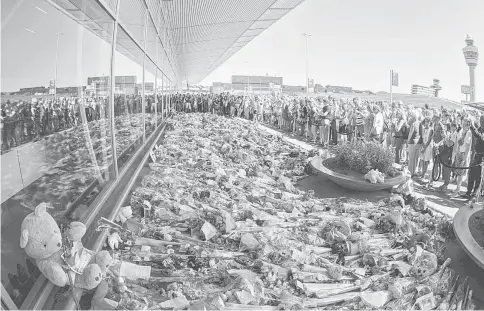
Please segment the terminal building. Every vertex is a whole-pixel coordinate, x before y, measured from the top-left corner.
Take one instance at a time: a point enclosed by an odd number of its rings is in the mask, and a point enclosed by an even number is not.
[[[27,239],[21,229],[23,219],[43,201],[50,207],[48,211],[58,224],[68,224],[72,221],[82,222],[87,228],[82,240],[83,247],[96,253],[104,246],[106,231],[97,229],[101,216],[112,222],[128,198],[142,169],[146,168],[148,159],[170,121],[174,94],[183,89],[183,81],[195,86],[256,37],[299,5],[305,0],[216,0],[212,1],[178,0],[92,0],[12,1],[16,9],[8,13],[13,21],[35,20],[35,41],[30,33],[15,27],[2,28],[2,51],[16,59],[8,60],[16,66],[2,66],[2,83],[15,90],[41,84],[54,78],[57,85],[87,85],[84,93],[105,98],[93,102],[101,112],[91,109],[87,120],[82,113],[83,127],[76,125],[53,133],[48,127],[43,129],[39,141],[25,136],[20,146],[2,145],[1,218],[2,235],[1,258],[2,310],[74,310],[79,308],[71,295],[62,300],[64,289],[53,284],[37,267],[34,258],[28,256],[21,242]],[[258,76],[251,77],[233,76],[230,88],[245,90],[247,83],[253,92],[282,89],[282,78]],[[49,92],[44,89],[25,89],[26,93]],[[139,95],[135,100],[118,94]],[[18,53],[18,40],[21,40],[23,53]],[[57,53],[58,59],[54,76],[54,60]],[[103,76],[94,76],[93,72],[104,72]],[[38,4],[38,11],[31,8]],[[218,88],[228,89],[227,84]],[[24,78],[17,76],[25,72]],[[139,88],[145,86],[143,94]]]
[[[439,92],[442,88],[440,85],[440,80],[438,79],[434,79],[432,85],[427,87],[428,86],[417,85],[415,84],[411,86],[411,94],[416,95],[425,95],[433,97],[438,97]]]
[[[251,76],[233,75],[231,79],[232,90],[235,92],[246,91],[244,92],[263,94],[265,93],[268,94],[272,92],[280,92],[283,84],[283,77],[261,76]]]

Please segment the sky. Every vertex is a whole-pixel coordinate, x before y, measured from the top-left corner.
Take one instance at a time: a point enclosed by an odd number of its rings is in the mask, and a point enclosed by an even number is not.
[[[469,83],[469,72],[462,53],[466,35],[470,34],[481,51],[481,65],[476,68],[476,97],[484,102],[484,0],[399,0],[307,0],[300,5],[253,40],[206,78],[202,83],[210,83],[214,81],[229,82],[231,74],[281,75],[286,85],[305,85],[306,70],[305,59],[305,39],[301,34],[306,33],[311,34],[308,46],[309,77],[315,79],[315,83],[354,87],[360,90],[389,91],[390,69],[399,73],[400,85],[394,88],[394,92],[410,93],[411,84],[431,85],[434,78],[440,79],[442,97],[457,100],[466,99],[460,92],[460,86]]]
[[[305,39],[301,33],[311,33],[308,46],[309,77],[314,79],[316,84],[350,86],[357,90],[389,91],[390,69],[399,73],[400,85],[394,88],[395,93],[409,93],[412,84],[431,85],[434,78],[439,78],[442,88],[441,97],[457,100],[466,98],[460,92],[460,86],[469,83],[469,72],[462,53],[467,33],[474,38],[476,46],[484,50],[484,0],[407,0],[403,1],[380,0],[307,0],[249,43],[203,80],[201,84],[210,85],[214,82],[229,82],[233,74],[276,75],[284,77],[284,84],[305,85]],[[110,46],[81,27],[43,0],[2,0],[1,43],[2,78],[1,91],[15,91],[22,87],[47,85],[54,76],[56,44],[56,32],[63,31],[59,43],[58,70],[58,86],[86,85],[87,76],[108,75]],[[137,75],[141,81],[141,68],[117,52],[115,75]],[[476,71],[477,100],[484,101],[484,65],[480,64]],[[147,81],[154,81],[153,75],[147,75]]]

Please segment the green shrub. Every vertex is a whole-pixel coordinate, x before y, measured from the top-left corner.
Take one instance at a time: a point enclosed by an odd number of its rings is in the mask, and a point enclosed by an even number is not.
[[[387,174],[394,163],[395,155],[393,148],[386,148],[379,143],[356,140],[357,141],[343,143],[338,145],[335,150],[337,159],[338,166],[348,168],[365,174],[372,169],[376,169],[381,172]]]

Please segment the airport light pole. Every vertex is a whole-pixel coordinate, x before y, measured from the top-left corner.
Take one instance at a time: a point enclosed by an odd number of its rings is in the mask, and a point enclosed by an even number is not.
[[[308,67],[308,40],[312,35],[310,34],[305,33],[301,34],[305,37],[306,45],[306,93],[309,94],[309,84]]]
[[[58,54],[59,40],[61,35],[63,35],[62,31],[54,34],[57,36],[56,50],[55,65],[54,88],[54,98],[56,101],[57,89],[57,77],[58,59]]]

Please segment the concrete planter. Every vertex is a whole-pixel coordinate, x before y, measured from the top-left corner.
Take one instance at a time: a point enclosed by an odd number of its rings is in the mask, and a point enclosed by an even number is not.
[[[333,158],[323,159],[320,157],[315,157],[311,162],[312,168],[318,172],[318,173],[323,175],[335,183],[345,188],[351,189],[353,190],[369,192],[382,190],[391,188],[400,184],[404,183],[407,179],[403,174],[393,178],[385,178],[385,183],[380,183],[372,184],[368,181],[362,178],[364,177],[358,178],[338,173],[330,169],[324,165],[328,161],[335,159]]]
[[[484,269],[484,250],[478,243],[474,238],[469,228],[469,221],[473,214],[479,212],[483,207],[484,203],[478,203],[471,205],[474,207],[468,206],[462,206],[457,212],[454,217],[453,222],[454,231],[458,241],[463,248],[466,252],[480,267]]]

